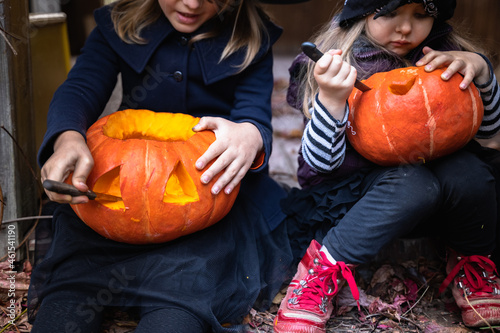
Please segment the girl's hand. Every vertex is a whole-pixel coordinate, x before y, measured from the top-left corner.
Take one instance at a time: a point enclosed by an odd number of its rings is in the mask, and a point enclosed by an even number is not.
[[[202,183],[207,184],[217,175],[223,171],[223,173],[213,186],[211,190],[213,194],[218,194],[224,187],[224,192],[229,195],[242,179],[250,168],[257,155],[263,148],[263,141],[260,133],[256,126],[248,122],[242,123],[235,123],[226,119],[217,117],[202,117],[199,122],[193,129],[194,131],[211,130],[215,133],[216,139],[207,150],[196,162],[197,169],[202,170],[208,165],[210,161],[215,160],[213,164],[202,174],[201,179]]]
[[[94,161],[83,136],[79,133],[75,131],[66,131],[59,135],[54,144],[54,152],[41,169],[41,178],[42,182],[47,179],[64,182],[71,172],[73,172],[72,181],[73,185],[81,191],[88,191],[86,180],[94,164]],[[45,190],[50,200],[55,202],[76,204],[88,202],[88,197],[84,196],[73,197]]]
[[[441,78],[446,81],[450,79],[457,72],[464,76],[459,88],[465,91],[473,80],[479,84],[487,83],[489,79],[489,70],[488,65],[482,57],[476,53],[463,51],[449,51],[443,52],[434,50],[429,47],[424,47],[423,51],[425,55],[415,64],[418,66],[425,66],[425,71],[430,72],[438,68],[447,66],[447,69],[442,73]]]
[[[343,119],[345,110],[345,105],[346,101],[353,89],[357,74],[356,69],[343,60],[340,55],[342,50],[330,50],[323,55],[317,62],[314,69],[314,76],[319,86],[319,93],[318,97],[321,102],[332,115],[335,119]]]

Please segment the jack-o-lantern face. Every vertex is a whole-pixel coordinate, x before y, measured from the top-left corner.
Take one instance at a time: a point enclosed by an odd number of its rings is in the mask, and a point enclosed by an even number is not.
[[[365,93],[355,89],[349,99],[350,114],[346,132],[351,145],[364,157],[380,165],[394,165],[429,161],[451,153],[461,148],[474,137],[481,123],[483,115],[483,105],[477,89],[472,83],[466,91],[459,88],[462,77],[456,73],[449,81],[443,81],[440,76],[444,70],[442,69],[428,73],[421,67],[409,67],[375,74],[363,82],[373,88]]]
[[[86,204],[71,205],[75,212],[90,227],[103,236],[118,241],[136,244],[165,242],[202,229],[214,224],[227,214],[231,208],[237,195],[239,186],[229,195],[222,192],[214,196],[210,190],[215,179],[209,184],[201,184],[200,177],[202,172],[196,169],[195,162],[215,139],[213,131],[192,132],[192,128],[198,123],[199,119],[185,114],[157,113],[147,110],[123,110],[102,118],[89,128],[87,135],[87,143],[94,159],[94,167],[87,180],[87,184],[93,191],[112,195],[123,199],[116,201],[93,200]]]

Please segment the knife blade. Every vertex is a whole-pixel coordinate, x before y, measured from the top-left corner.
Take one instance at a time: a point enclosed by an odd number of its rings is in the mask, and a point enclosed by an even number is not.
[[[315,62],[316,62],[323,56],[323,52],[319,51],[315,44],[310,42],[303,42],[301,46],[302,50],[309,58]],[[354,86],[361,91],[365,92],[372,89],[363,83],[360,80],[356,79]]]
[[[47,179],[43,181],[43,187],[48,190],[54,192],[61,194],[67,194],[73,196],[73,197],[78,196],[82,196],[82,195],[86,196],[91,200],[111,201],[115,202],[118,201],[122,201],[122,198],[108,194],[100,193],[89,190],[87,192],[83,192],[79,190],[74,186],[66,183]]]

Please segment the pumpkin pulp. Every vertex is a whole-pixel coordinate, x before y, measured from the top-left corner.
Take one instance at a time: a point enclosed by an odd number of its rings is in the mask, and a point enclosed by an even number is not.
[[[187,117],[183,114],[161,113],[149,112],[143,113],[140,118],[132,114],[136,110],[126,110],[109,115],[109,119],[102,128],[102,133],[107,137],[120,140],[150,140],[166,142],[186,141],[196,133],[192,129],[198,122],[200,118]],[[195,185],[182,163],[178,162],[174,168],[167,182],[163,197],[163,202],[182,205],[200,200]],[[99,178],[94,185],[94,191],[109,194],[114,196],[121,197],[120,184],[120,168],[116,167]],[[110,202],[106,201],[101,201],[101,203],[111,209],[117,210],[126,208],[123,201]],[[165,124],[169,124],[168,128]]]

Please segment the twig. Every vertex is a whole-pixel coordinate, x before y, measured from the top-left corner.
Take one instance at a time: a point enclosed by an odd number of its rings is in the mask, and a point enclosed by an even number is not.
[[[8,35],[14,38],[17,38],[10,33],[6,31],[1,27],[0,28],[0,34],[4,39],[7,44],[13,53],[13,54],[17,56],[18,53],[17,52],[13,46],[8,39],[7,36]]]
[[[40,215],[38,216],[32,216],[24,217],[13,219],[3,221],[4,224],[12,223],[16,222],[33,220],[38,219],[48,219],[54,217],[51,215]]]
[[[35,172],[31,166],[29,160],[19,144],[12,134],[2,125],[0,128],[4,130],[9,136],[12,140],[23,157],[26,164],[30,170],[34,180],[37,185],[39,200],[40,204],[39,208],[38,215],[41,215],[42,211],[42,200],[43,190],[40,182]],[[28,239],[35,230],[38,224],[39,220],[37,219],[29,231],[28,231],[23,239],[16,248],[16,252]],[[7,253],[4,257],[0,258],[0,261],[3,261],[7,257]]]
[[[467,296],[467,293],[464,292],[464,296],[468,304],[473,310],[486,324],[491,331],[491,332],[495,332],[495,331],[488,321],[482,316],[477,311],[472,305],[469,300]]]
[[[9,321],[2,329],[1,331],[0,329],[0,333],[4,332],[4,331],[12,325]],[[26,313],[27,309],[25,309],[13,320],[16,321],[20,318],[20,317]],[[15,323],[14,326],[16,326]],[[17,330],[17,327],[16,328]]]
[[[16,146],[23,157],[35,181],[37,182],[40,195],[42,193],[42,189],[39,181],[35,171],[34,171],[29,162],[29,160],[17,141],[11,133],[2,125],[1,124],[0,128],[3,129],[12,140]]]
[[[405,316],[419,303],[426,293],[430,287],[428,284],[426,288],[424,291],[417,301],[402,315]]]

